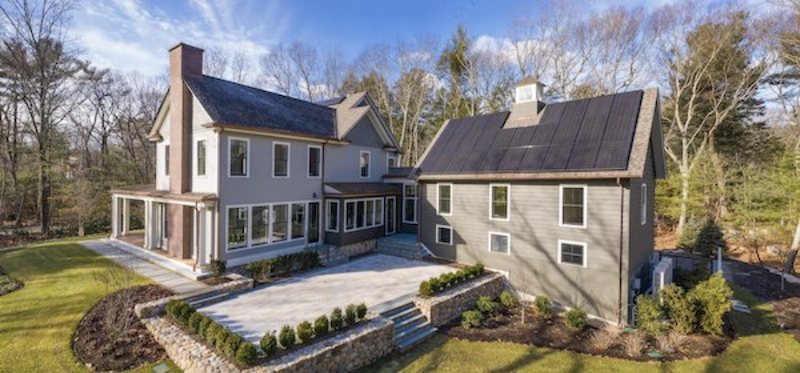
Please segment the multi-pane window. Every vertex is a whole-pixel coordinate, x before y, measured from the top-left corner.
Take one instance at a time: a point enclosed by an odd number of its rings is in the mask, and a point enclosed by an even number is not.
[[[448,226],[438,225],[436,227],[436,243],[443,244],[452,245],[452,227]]]
[[[170,162],[170,147],[169,145],[165,145],[164,150],[165,148],[165,153],[164,158],[165,162],[164,163],[165,166],[164,175],[169,176]]]
[[[396,157],[392,156],[388,156],[387,159],[387,169],[397,167],[396,164]]]
[[[360,151],[360,178],[370,178],[370,163],[371,153],[368,151]]]
[[[302,238],[305,237],[305,204],[301,203],[292,204],[291,236],[292,239]]]
[[[365,226],[370,227],[368,226],[373,226],[375,222],[375,210],[374,212],[375,205],[375,201],[373,200],[369,200],[365,201],[366,205],[365,209],[366,215],[366,219]]]
[[[437,184],[437,208],[438,214],[443,215],[450,215],[452,212],[452,184]]]
[[[562,263],[575,264],[573,265],[585,266],[585,251],[586,245],[582,243],[561,241],[559,243],[559,262]]]
[[[489,251],[494,252],[509,254],[510,252],[510,235],[506,233],[489,232]]]
[[[318,242],[320,237],[319,232],[320,202],[310,202],[308,205],[308,242],[313,243]]]
[[[383,198],[373,198],[371,199],[358,200],[345,202],[345,231],[355,230],[383,225]]]
[[[288,228],[288,222],[289,204],[282,204],[278,205],[272,205],[272,225],[273,223],[271,242],[278,242],[287,240]]]
[[[229,143],[230,174],[230,176],[247,176],[248,156],[248,143],[246,140],[236,139],[231,139]]]
[[[498,220],[509,220],[509,185],[491,185],[491,207],[490,218]]]
[[[417,185],[404,185],[403,214],[403,221],[409,223],[416,223],[417,199]]]
[[[586,203],[585,199],[586,191],[586,187],[582,186],[561,186],[561,225],[567,226],[586,227],[586,218],[585,213]]]
[[[269,220],[270,210],[268,205],[264,205],[260,206],[253,206],[251,210],[251,244],[253,245],[267,243],[269,236]]]
[[[346,203],[345,220],[345,229],[350,230],[355,228],[356,216],[355,210],[356,208],[354,201]]]
[[[197,165],[197,175],[202,176],[206,175],[206,140],[197,141],[197,155],[196,153],[197,159],[196,161]]]
[[[339,201],[327,201],[327,209],[326,230],[331,231],[338,231],[339,227],[338,221],[339,221]]]
[[[309,146],[308,151],[308,177],[321,177],[321,147],[317,146]]]
[[[243,247],[247,245],[247,219],[248,207],[233,207],[228,209],[228,248],[233,249]]]
[[[640,212],[641,218],[641,222],[640,220],[641,225],[645,225],[647,221],[647,184],[642,184],[641,187],[641,195],[640,197],[641,201]]]
[[[273,177],[289,177],[289,143],[277,143],[273,143]]]

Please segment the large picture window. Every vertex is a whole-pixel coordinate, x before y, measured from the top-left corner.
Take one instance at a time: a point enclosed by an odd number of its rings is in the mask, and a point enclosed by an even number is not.
[[[273,177],[283,177],[281,178],[289,177],[289,151],[290,145],[287,143],[273,142]]]
[[[372,199],[353,200],[345,202],[345,231],[349,231],[363,229],[383,225],[383,198],[370,198]]]
[[[228,249],[233,249],[247,246],[247,221],[248,207],[232,207],[228,209],[228,230],[227,234],[228,238]]]
[[[417,185],[405,184],[403,192],[403,222],[410,223],[416,223],[417,221],[416,215],[417,209]]]
[[[501,185],[493,184],[490,187],[491,208],[490,215],[490,219],[497,220],[509,220],[509,197],[510,185],[505,184]]]
[[[292,204],[292,215],[291,234],[291,238],[294,239],[301,238],[305,237],[305,204],[301,203]]]
[[[229,176],[247,176],[248,172],[248,154],[249,142],[244,139],[230,139],[229,144],[229,159],[230,163],[229,168]]]
[[[338,232],[339,228],[339,201],[327,201],[327,207],[326,209],[327,213],[326,226],[326,230],[329,231]]]
[[[288,236],[288,215],[289,205],[285,204],[278,205],[272,205],[272,231],[271,242],[278,242],[287,240]]]
[[[560,219],[560,225],[570,227],[586,227],[586,186],[565,186],[563,185],[559,188],[561,189],[560,198],[561,202]]]
[[[318,146],[309,146],[308,151],[308,177],[317,178],[321,176],[321,158],[322,148]]]
[[[251,210],[251,244],[254,245],[268,243],[269,235],[269,220],[270,210],[268,205],[264,205],[260,206],[253,206]]]
[[[581,242],[559,241],[559,263],[563,263],[576,265],[586,267],[586,244]]]
[[[196,148],[197,156],[196,164],[197,170],[197,175],[202,176],[206,175],[206,140],[197,141],[197,150]]]
[[[437,184],[437,213],[440,215],[451,215],[452,211],[452,194],[453,184]]]

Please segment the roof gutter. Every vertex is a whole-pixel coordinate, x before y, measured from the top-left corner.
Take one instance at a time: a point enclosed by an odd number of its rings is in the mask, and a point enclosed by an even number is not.
[[[333,144],[344,145],[349,144],[349,141],[340,140],[336,139],[317,136],[305,135],[299,135],[280,131],[263,129],[256,129],[239,125],[216,123],[208,123],[201,125],[205,128],[212,128],[221,131],[228,131],[238,133],[253,135],[279,138],[284,139],[303,141],[325,144]]]
[[[422,181],[444,181],[448,180],[473,181],[521,180],[553,180],[576,179],[618,179],[641,178],[641,172],[625,170],[618,170],[614,171],[591,171],[577,172],[573,171],[565,172],[519,172],[497,173],[472,173],[434,174],[422,172],[417,178]]]

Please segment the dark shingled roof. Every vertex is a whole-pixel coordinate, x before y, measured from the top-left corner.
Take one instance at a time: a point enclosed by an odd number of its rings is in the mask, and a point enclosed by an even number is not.
[[[348,96],[340,96],[336,97],[322,100],[316,102],[316,104],[326,106],[336,105],[342,102]]]
[[[208,113],[215,124],[228,125],[233,125],[313,137],[336,138],[335,110],[324,106],[251,87],[207,76],[194,76],[188,75],[183,78],[188,87]]]
[[[351,183],[325,183],[325,185],[334,189],[337,190],[339,195],[346,196],[388,195],[395,194],[400,194],[400,189],[398,186],[376,182],[365,182],[361,183],[357,182]]]
[[[641,90],[580,100],[547,104],[538,124],[515,128],[502,128],[510,112],[504,112],[451,120],[443,130],[420,166],[422,174],[494,173],[501,172],[541,172],[623,170],[627,168],[643,93]]]

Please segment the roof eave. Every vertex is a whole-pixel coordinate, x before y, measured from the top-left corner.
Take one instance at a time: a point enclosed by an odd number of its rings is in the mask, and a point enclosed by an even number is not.
[[[423,172],[416,178],[421,181],[486,181],[517,180],[521,181],[530,180],[575,180],[612,179],[628,179],[641,178],[643,173],[629,170],[608,170],[604,171],[581,171],[559,172],[531,172],[479,173],[437,173],[435,174]]]
[[[340,140],[333,137],[318,136],[307,134],[299,134],[293,132],[258,128],[228,123],[207,123],[202,125],[205,128],[210,128],[223,130],[228,130],[234,132],[265,136],[279,137],[283,138],[319,142],[344,145],[349,144],[349,141]]]

